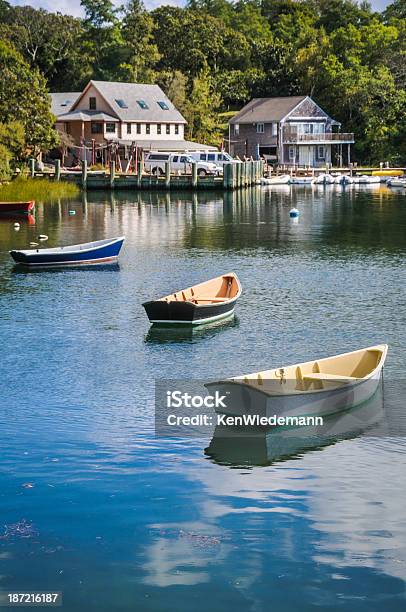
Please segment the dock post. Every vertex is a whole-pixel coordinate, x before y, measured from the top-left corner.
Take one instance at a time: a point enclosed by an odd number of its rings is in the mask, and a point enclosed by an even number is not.
[[[82,187],[85,191],[87,188],[87,160],[85,159],[83,160],[82,161]]]
[[[223,165],[223,188],[226,189],[228,188],[228,182],[229,168],[229,164],[227,163]]]
[[[29,169],[30,177],[33,178],[35,177],[35,160],[34,158],[30,158],[29,161]]]
[[[137,170],[137,185],[138,189],[140,189],[142,185],[142,161],[140,160],[138,161]]]
[[[171,170],[171,166],[170,161],[166,161],[168,162],[165,162],[165,187],[168,189],[170,189],[170,182]]]
[[[197,163],[195,162],[196,163],[192,163],[192,187],[196,189],[198,177],[197,172]]]
[[[54,165],[55,169],[54,178],[55,181],[60,181],[61,173],[61,163],[60,159],[56,159]]]
[[[115,177],[115,164],[114,160],[110,160],[109,168],[110,172],[110,188],[113,189],[114,189]]]

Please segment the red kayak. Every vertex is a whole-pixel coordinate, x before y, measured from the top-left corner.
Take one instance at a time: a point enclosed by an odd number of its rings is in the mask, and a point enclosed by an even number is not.
[[[35,205],[35,201],[28,201],[26,202],[0,202],[0,215],[4,214],[9,215],[22,214],[26,215],[31,213],[34,209]]]

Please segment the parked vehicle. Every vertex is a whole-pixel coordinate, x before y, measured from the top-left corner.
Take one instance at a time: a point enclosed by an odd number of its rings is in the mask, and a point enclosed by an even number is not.
[[[194,152],[189,155],[194,159],[199,162],[205,162],[214,163],[222,168],[224,164],[229,163],[241,163],[241,161],[233,158],[231,155],[224,151],[214,151],[210,152]]]
[[[144,160],[144,166],[146,170],[157,176],[163,176],[165,173],[165,164],[170,161],[171,171],[179,172],[185,174],[191,174],[192,170],[192,164],[197,163],[197,170],[198,176],[203,177],[207,175],[217,175],[221,172],[221,168],[214,163],[195,160],[190,154],[167,152],[152,151],[146,153]]]

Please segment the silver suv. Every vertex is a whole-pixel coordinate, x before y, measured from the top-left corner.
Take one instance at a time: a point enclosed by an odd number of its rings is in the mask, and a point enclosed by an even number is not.
[[[209,162],[197,161],[188,154],[182,153],[170,153],[164,152],[153,151],[145,153],[144,166],[147,171],[158,176],[165,174],[165,164],[170,161],[171,171],[176,171],[185,174],[192,174],[192,164],[196,163],[198,176],[203,177],[209,175],[216,175],[220,174],[222,169],[214,163]]]

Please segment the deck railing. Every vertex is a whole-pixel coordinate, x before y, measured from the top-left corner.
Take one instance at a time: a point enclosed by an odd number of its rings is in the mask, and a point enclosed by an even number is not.
[[[333,133],[316,133],[304,134],[286,130],[283,131],[283,139],[285,144],[294,143],[333,143],[331,144],[340,143],[354,143],[354,133],[343,133],[339,132]]]

